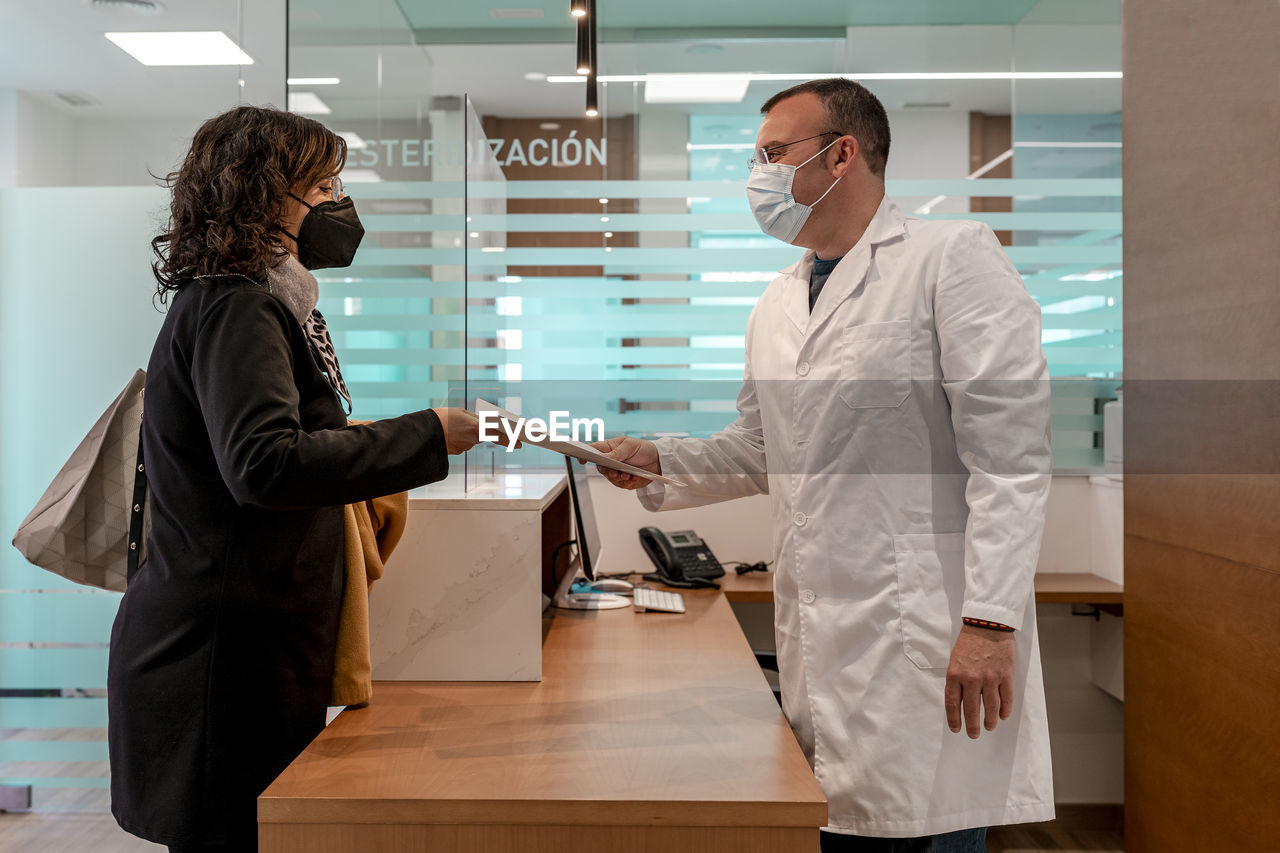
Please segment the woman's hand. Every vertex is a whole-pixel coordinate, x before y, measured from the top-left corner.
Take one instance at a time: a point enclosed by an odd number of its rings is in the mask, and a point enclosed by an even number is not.
[[[463,408],[433,408],[441,423],[445,434],[447,451],[451,455],[461,454],[471,449],[480,442],[478,417],[473,413]],[[510,441],[504,436],[498,443],[505,447]],[[514,445],[517,449],[522,445],[518,440]]]

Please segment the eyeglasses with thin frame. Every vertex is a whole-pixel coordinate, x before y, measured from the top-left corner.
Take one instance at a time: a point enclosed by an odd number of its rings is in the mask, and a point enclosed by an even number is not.
[[[328,194],[333,201],[340,201],[344,195],[344,186],[342,180],[336,175],[324,180],[329,181],[330,185]]]
[[[845,135],[839,131],[828,131],[816,135],[765,148],[758,148],[754,151],[756,156],[747,161],[749,170],[753,170],[758,165],[767,165],[772,162],[770,158],[772,152],[774,157],[782,156],[789,147],[809,140],[823,137],[829,135]]]

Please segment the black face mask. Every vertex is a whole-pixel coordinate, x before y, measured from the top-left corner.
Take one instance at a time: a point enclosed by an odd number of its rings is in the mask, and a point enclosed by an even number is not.
[[[309,208],[309,212],[303,219],[296,236],[283,232],[296,241],[299,262],[309,270],[346,267],[350,265],[365,233],[351,197],[345,197],[339,201],[328,200],[314,206],[291,194],[290,195]]]

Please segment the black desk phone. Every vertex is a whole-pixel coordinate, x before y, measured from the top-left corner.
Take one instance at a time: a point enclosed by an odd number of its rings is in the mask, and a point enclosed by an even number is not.
[[[639,530],[639,538],[646,552],[657,568],[657,573],[645,576],[646,580],[655,580],[671,586],[686,588],[719,587],[713,580],[724,576],[725,572],[707,544],[692,530],[666,532],[653,527],[644,527]]]

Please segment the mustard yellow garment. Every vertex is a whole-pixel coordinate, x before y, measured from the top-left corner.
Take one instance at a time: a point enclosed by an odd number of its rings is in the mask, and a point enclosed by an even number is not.
[[[385,563],[400,540],[407,519],[408,493],[399,493],[344,506],[345,560],[345,580],[330,705],[358,705],[368,703],[372,693],[368,596],[374,582],[382,575]]]

